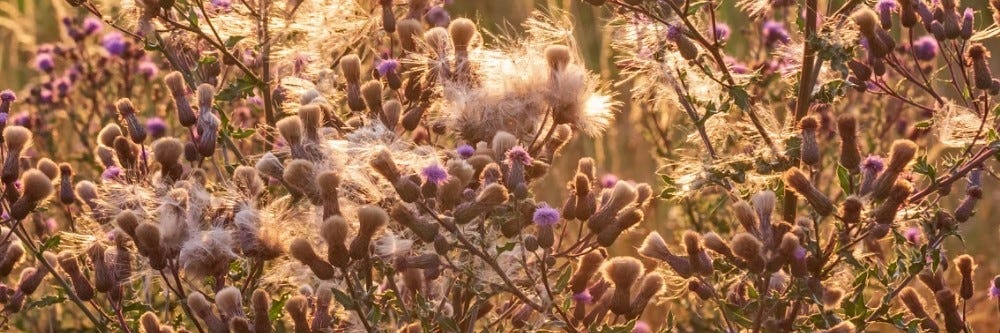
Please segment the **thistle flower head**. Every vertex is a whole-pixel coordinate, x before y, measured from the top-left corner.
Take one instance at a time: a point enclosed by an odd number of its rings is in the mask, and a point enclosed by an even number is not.
[[[1000,299],[1000,276],[995,276],[991,281],[990,286],[988,290],[988,294],[989,298],[994,299]]]
[[[885,163],[881,156],[875,155],[870,155],[861,163],[861,169],[867,174],[876,175],[885,169]]]
[[[471,157],[475,152],[475,148],[470,145],[466,144],[460,144],[456,149],[456,154],[463,159],[467,159]]]
[[[789,34],[783,23],[771,20],[770,20],[763,23],[762,31],[765,42],[769,47],[774,47],[780,44],[788,44],[791,40]]]
[[[433,163],[428,165],[421,169],[421,174],[425,180],[425,181],[439,185],[443,184],[445,182],[449,179],[449,175],[447,171],[439,163]]]
[[[127,49],[128,43],[120,32],[115,31],[105,34],[101,41],[103,47],[110,55],[115,56],[123,56]]]
[[[973,60],[981,60],[986,59],[990,57],[990,53],[987,48],[983,45],[979,43],[975,43],[970,45],[967,51],[967,55],[968,59]]]
[[[16,95],[12,90],[8,89],[5,90],[1,91],[0,92],[0,101],[5,102],[11,102],[16,100]]]
[[[397,74],[400,66],[399,60],[389,58],[391,59],[383,59],[379,60],[375,66],[376,70],[382,78],[390,74]]]
[[[526,166],[531,165],[533,160],[529,153],[521,146],[515,146],[506,151],[506,155],[505,164],[512,165],[516,163],[522,164]]]
[[[561,219],[559,211],[556,209],[551,207],[545,203],[541,203],[536,209],[533,214],[532,220],[536,225],[543,226],[553,226],[558,223]]]

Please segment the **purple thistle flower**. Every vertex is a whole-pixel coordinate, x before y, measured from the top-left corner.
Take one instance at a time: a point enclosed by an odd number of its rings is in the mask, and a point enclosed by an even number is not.
[[[8,89],[1,91],[0,94],[0,101],[5,102],[11,102],[16,100],[16,95],[12,90]]]
[[[714,31],[715,31],[716,38],[720,41],[724,41],[728,40],[731,34],[731,29],[727,24],[719,22],[720,23],[716,23]]]
[[[937,40],[932,35],[926,35],[913,42],[912,47],[915,56],[918,60],[925,61],[933,60],[939,52]]]
[[[620,179],[616,175],[612,174],[609,173],[602,176],[600,182],[602,187],[605,188],[611,188],[615,186],[618,182]]]
[[[997,285],[998,280],[1000,280],[1000,279],[996,278],[995,278],[990,282],[990,287],[988,291],[989,297],[992,299],[996,299],[1000,298],[1000,286]]]
[[[904,231],[903,235],[907,242],[911,244],[918,244],[921,239],[922,234],[919,228],[915,227],[910,227]]]
[[[88,35],[92,35],[97,33],[101,31],[103,27],[103,22],[99,19],[95,17],[87,17],[83,22],[82,26],[83,26],[84,33]]]
[[[807,252],[805,248],[801,246],[798,246],[793,252],[793,258],[799,261],[803,261],[805,260],[807,256]]]
[[[146,79],[150,79],[154,77],[158,74],[159,70],[158,66],[153,61],[143,60],[138,65],[138,70]]]
[[[445,169],[441,165],[437,163],[433,163],[425,167],[421,170],[421,174],[425,179],[425,181],[440,185],[449,179],[449,175]]]
[[[506,156],[506,160],[505,162],[509,165],[515,162],[520,163],[527,166],[531,164],[533,160],[529,153],[521,146],[516,146],[507,151]]]
[[[65,96],[69,90],[71,84],[68,78],[59,78],[61,79],[57,79],[54,83],[56,89],[59,93],[59,96]]]
[[[435,27],[445,27],[449,24],[451,19],[449,13],[441,6],[434,6],[428,10],[424,16],[424,20],[431,25]]]
[[[639,320],[635,322],[634,326],[631,332],[634,333],[651,333],[653,332],[649,324],[644,321]]]
[[[55,65],[54,60],[51,53],[46,52],[42,52],[37,54],[34,60],[35,68],[40,71],[46,73],[50,72],[54,69]]]
[[[588,288],[582,291],[583,292],[576,293],[572,295],[572,300],[575,302],[590,303],[593,301],[593,297],[590,293]]]
[[[668,26],[667,35],[667,39],[673,41],[675,41],[682,37],[684,32],[683,28],[679,25],[674,24]]]
[[[770,20],[763,23],[762,31],[766,45],[769,47],[773,47],[780,43],[781,44],[786,44],[790,42],[790,36],[783,23],[771,20]]]
[[[376,69],[380,76],[385,76],[391,74],[397,73],[397,71],[400,65],[398,61],[394,59],[384,59],[379,61],[376,65]]]
[[[889,12],[896,11],[898,7],[895,0],[879,0],[875,6],[876,11],[880,12]]]
[[[44,223],[46,230],[50,233],[54,233],[58,231],[58,227],[59,225],[56,219],[50,217],[45,220]]]
[[[881,156],[875,155],[870,155],[862,162],[861,167],[864,172],[868,174],[873,175],[880,173],[885,167],[885,163]]]
[[[475,152],[475,147],[474,149],[471,145],[465,144],[461,144],[463,145],[458,146],[456,150],[457,154],[463,159],[466,159],[472,156]]]
[[[23,111],[14,116],[13,122],[15,125],[25,127],[30,129],[34,126],[32,126],[33,120],[31,114],[27,111]],[[51,98],[51,92],[48,92],[49,98]],[[44,98],[44,90],[42,98]]]
[[[44,104],[51,103],[53,100],[53,94],[51,90],[47,89],[44,89],[40,91],[39,96],[39,101],[42,103],[46,103]]]
[[[118,32],[111,32],[103,36],[101,43],[105,50],[110,54],[114,56],[120,56],[124,54],[127,48],[127,44],[122,34]]]
[[[8,118],[9,113],[0,113],[0,125],[6,125]]]
[[[158,117],[152,117],[147,120],[145,126],[150,135],[154,138],[158,138],[162,137],[166,134],[167,130],[167,124],[162,118]]]
[[[255,95],[248,98],[247,101],[248,102],[253,105],[257,107],[262,108],[264,105],[264,101],[262,97]]]
[[[232,1],[230,0],[211,0],[210,3],[214,8],[215,9],[221,11],[227,11],[231,9]]]
[[[540,226],[553,226],[558,223],[561,219],[560,213],[557,209],[550,207],[547,203],[543,203],[538,206],[533,214],[532,221],[536,224]]]
[[[103,171],[101,176],[102,180],[109,180],[117,178],[121,175],[121,169],[116,166],[112,166],[107,168]]]

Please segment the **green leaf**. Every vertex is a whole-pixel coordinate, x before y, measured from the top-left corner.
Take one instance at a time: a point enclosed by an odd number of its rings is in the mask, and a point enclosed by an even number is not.
[[[852,188],[849,172],[846,168],[838,164],[837,169],[837,173],[839,184],[841,188],[845,194],[851,194],[852,192],[851,188]]]
[[[257,133],[254,129],[235,129],[230,132],[230,136],[234,139],[245,139]]]
[[[729,93],[738,107],[743,110],[749,109],[750,103],[750,96],[746,90],[741,86],[734,86],[729,88]]]
[[[58,234],[47,239],[43,245],[39,248],[39,252],[43,252],[54,249],[55,248],[60,244],[61,240],[61,236]]]
[[[351,297],[342,291],[336,288],[331,287],[335,300],[343,306],[348,309],[355,309],[355,304]]]
[[[553,291],[553,292],[558,293],[562,292],[567,285],[571,277],[572,267],[568,265],[563,271],[558,279]]]
[[[231,48],[235,46],[238,42],[246,38],[245,36],[230,36],[224,43],[225,47],[227,48]]]

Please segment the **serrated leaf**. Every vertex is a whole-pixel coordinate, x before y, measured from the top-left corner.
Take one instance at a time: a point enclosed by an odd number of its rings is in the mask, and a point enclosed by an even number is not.
[[[245,36],[230,36],[224,43],[225,47],[227,48],[231,48],[235,46],[238,42],[246,38]]]
[[[58,234],[47,239],[43,245],[39,248],[39,252],[43,252],[54,249],[55,248],[61,243],[61,236]]]
[[[845,194],[852,194],[852,186],[849,171],[843,166],[838,164],[837,169],[837,173],[839,184],[841,188]]]
[[[553,291],[553,292],[558,293],[562,292],[566,287],[571,277],[572,267],[568,266],[564,268],[558,279]]]
[[[26,303],[22,311],[25,311],[33,309],[42,308],[50,306],[61,303],[67,299],[61,294],[54,296],[45,296],[37,300],[31,301]]]

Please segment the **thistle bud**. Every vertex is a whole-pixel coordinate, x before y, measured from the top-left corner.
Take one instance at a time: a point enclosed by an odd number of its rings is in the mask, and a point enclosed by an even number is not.
[[[303,132],[304,132],[302,120],[297,117],[287,117],[278,121],[275,125],[284,140],[288,145],[291,151],[292,158],[299,159],[305,159],[307,156],[302,142],[303,140]]]
[[[841,145],[839,161],[841,165],[848,169],[851,173],[856,173],[860,172],[861,154],[857,139],[857,120],[853,114],[845,113],[838,117],[838,131],[841,141]]]
[[[177,71],[173,71],[164,77],[164,81],[173,99],[180,124],[185,127],[189,127],[195,124],[197,120],[197,118],[187,98],[187,90],[185,81],[181,73]]]
[[[359,229],[358,234],[351,243],[349,249],[351,258],[356,259],[363,259],[368,258],[371,239],[385,226],[389,218],[386,212],[380,208],[373,206],[363,206],[358,211]]]
[[[820,151],[816,136],[816,131],[819,125],[818,121],[812,117],[806,117],[801,120],[799,125],[801,130],[800,136],[802,140],[800,148],[800,158],[802,162],[808,165],[816,165],[820,160]]]
[[[242,296],[239,289],[231,286],[229,286],[220,290],[216,293],[215,300],[216,305],[221,315],[225,318],[230,319],[240,317],[244,317],[242,302]]]
[[[633,204],[622,209],[616,216],[613,222],[604,228],[598,233],[597,240],[598,244],[602,246],[608,247],[612,245],[616,239],[620,236],[622,232],[636,225],[642,221],[644,217],[642,209],[638,206]]]
[[[963,199],[955,209],[954,214],[955,221],[961,222],[966,222],[974,215],[977,202],[981,199],[983,194],[981,187],[972,185],[970,185],[966,190],[966,194]]]
[[[313,163],[307,160],[297,159],[289,163],[284,170],[282,179],[287,184],[304,194],[310,201],[313,205],[323,205],[324,201],[319,189],[315,181],[315,167]]]
[[[321,139],[319,132],[319,128],[323,126],[324,122],[324,113],[321,107],[315,104],[307,104],[300,107],[298,111],[298,117],[300,120],[306,141],[307,140],[314,143],[319,143]]]
[[[140,318],[140,322],[141,326],[146,333],[161,333],[161,325],[157,316],[153,312],[147,311]]]
[[[697,296],[703,300],[708,300],[715,296],[715,291],[713,287],[697,279],[691,278],[688,282],[688,290],[694,292]]]
[[[3,248],[3,252],[0,255],[0,277],[6,277],[11,273],[14,267],[22,258],[24,254],[24,250],[20,242],[12,240]],[[0,231],[7,231],[5,232],[0,232],[0,237],[7,237],[12,231],[4,229]]]
[[[328,280],[332,278],[335,272],[333,267],[327,262],[322,259],[317,255],[308,241],[302,238],[296,238],[289,246],[289,253],[297,260],[310,267],[310,269],[320,280]]]
[[[645,257],[662,261],[666,263],[681,277],[688,278],[693,274],[694,270],[691,264],[687,258],[675,255],[670,251],[665,242],[658,232],[654,231],[647,236],[638,250],[639,254]]]
[[[320,235],[326,242],[328,249],[328,261],[334,266],[342,268],[346,267],[350,259],[348,251],[345,243],[349,233],[349,227],[344,219],[338,215],[334,215],[325,219],[323,223],[320,227]]]
[[[147,133],[145,128],[138,120],[136,116],[136,111],[131,101],[127,98],[122,98],[115,102],[116,109],[120,118],[125,121],[130,139],[135,143],[142,143],[146,139]]]
[[[475,23],[468,19],[464,18],[460,18],[452,21],[449,26],[449,33],[451,36],[455,54],[455,71],[459,80],[470,80],[471,65],[468,58],[468,49],[475,34],[476,30]]]
[[[784,177],[786,185],[792,188],[797,193],[806,199],[819,215],[826,216],[833,212],[834,206],[828,197],[813,186],[806,175],[802,171],[794,167],[785,172]]]
[[[682,57],[687,60],[692,60],[696,59],[699,53],[698,47],[688,37],[685,33],[684,28],[678,25],[670,25],[668,29],[667,39],[673,41]]]
[[[333,287],[329,285],[320,285],[317,291],[313,321],[312,320],[311,327],[314,332],[320,332],[329,330],[333,319],[330,315],[330,307],[333,296],[332,289]]]
[[[276,156],[273,153],[269,152],[263,155],[256,163],[254,167],[260,173],[272,178],[281,180],[283,179],[284,167]]]
[[[424,108],[417,106],[409,109],[403,116],[401,120],[401,124],[406,131],[412,131],[416,129],[419,125],[423,117],[424,112]]]
[[[195,144],[199,155],[203,157],[210,157],[215,153],[221,122],[218,117],[210,111],[201,113],[196,124],[196,132],[198,135]]]
[[[391,34],[396,32],[397,28],[396,18],[393,11],[393,0],[379,0],[382,12],[382,22],[383,30],[387,33]]]
[[[383,88],[381,83],[377,80],[371,80],[361,85],[360,90],[365,104],[369,111],[369,117],[374,118],[381,117],[383,113],[383,101],[382,96]]]
[[[135,235],[134,239],[136,247],[141,255],[146,256],[149,260],[150,267],[156,270],[161,270],[165,268],[167,261],[165,250],[163,247],[162,240],[159,228],[154,224],[147,222],[138,224],[134,231]]]
[[[733,211],[737,220],[746,231],[755,234],[761,234],[759,227],[758,216],[749,203],[743,200],[738,200],[733,205]]]
[[[401,175],[398,168],[393,159],[389,151],[385,149],[381,149],[376,153],[370,163],[371,167],[391,183],[395,183],[400,179]]]
[[[975,43],[968,48],[967,57],[972,64],[975,84],[976,88],[986,90],[990,89],[992,85],[992,73],[988,61],[990,57],[990,53],[983,44]]]

